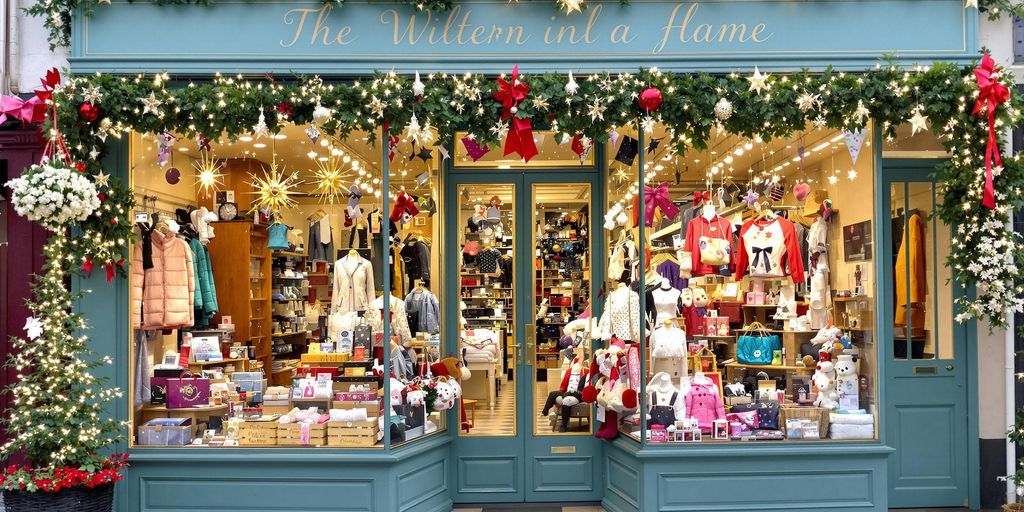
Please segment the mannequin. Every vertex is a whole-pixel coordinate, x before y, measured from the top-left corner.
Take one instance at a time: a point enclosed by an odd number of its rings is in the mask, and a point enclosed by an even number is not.
[[[352,249],[346,256],[335,262],[334,267],[334,278],[332,300],[332,312],[347,313],[354,311],[360,312],[365,311],[375,294],[372,262],[361,257],[356,249]]]
[[[666,372],[658,372],[646,386],[649,392],[648,409],[650,423],[667,427],[675,424],[676,418],[680,418],[685,416],[684,400],[681,398],[679,389],[674,386],[671,377]]]
[[[667,278],[662,277],[658,287],[651,292],[654,302],[656,313],[655,323],[659,323],[677,317],[679,312],[681,292],[671,286]]]
[[[609,294],[605,310],[600,321],[600,332],[609,338],[614,337],[626,342],[639,340],[640,324],[641,319],[638,294],[630,289],[626,284],[620,282],[614,291]]]
[[[553,391],[549,393],[542,412],[542,416],[547,416],[553,406],[558,405],[561,409],[559,432],[567,432],[572,407],[582,402],[582,391],[588,380],[590,370],[584,362],[583,354],[577,354],[568,367],[563,370],[563,375],[559,390]]]

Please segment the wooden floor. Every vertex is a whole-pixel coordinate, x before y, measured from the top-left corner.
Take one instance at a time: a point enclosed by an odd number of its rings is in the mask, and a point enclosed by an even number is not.
[[[499,393],[493,410],[488,409],[485,400],[477,403],[475,413],[475,425],[470,431],[469,436],[516,436],[515,428],[516,410],[514,388],[514,383],[502,375]],[[545,382],[537,382],[534,388],[533,415],[537,421],[538,430],[543,433],[551,433],[550,419],[540,417],[548,393]],[[582,427],[577,419],[573,419],[568,427],[570,432],[585,432],[589,430],[586,422],[582,422]],[[526,424],[526,428],[531,428],[532,420]],[[467,410],[467,415],[472,416],[471,412]]]

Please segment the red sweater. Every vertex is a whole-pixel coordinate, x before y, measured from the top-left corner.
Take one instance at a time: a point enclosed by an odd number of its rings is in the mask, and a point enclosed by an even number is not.
[[[698,215],[689,222],[687,229],[684,250],[691,252],[692,262],[692,276],[698,276],[718,273],[718,266],[705,265],[701,261],[699,243],[701,237],[715,238],[727,240],[729,244],[729,252],[732,253],[732,224],[727,220],[717,215],[710,221],[706,220],[702,215]]]
[[[738,281],[748,274],[753,277],[778,278],[790,275],[794,283],[801,283],[805,280],[803,264],[795,228],[791,222],[780,217],[770,220],[749,220],[740,229],[738,246],[736,257],[735,276]]]

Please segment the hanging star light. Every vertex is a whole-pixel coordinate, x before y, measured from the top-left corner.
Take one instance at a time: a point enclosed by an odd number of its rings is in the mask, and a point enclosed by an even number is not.
[[[818,104],[820,100],[820,96],[816,94],[812,94],[807,92],[804,92],[796,99],[796,103],[799,109],[803,112],[807,112],[813,108]]]
[[[270,136],[270,132],[265,120],[265,115],[261,106],[260,112],[257,123],[253,126],[252,131],[253,135],[258,139]]]
[[[207,196],[219,190],[219,186],[224,186],[224,174],[220,172],[222,168],[222,163],[217,161],[210,151],[200,151],[200,158],[192,163],[195,173],[196,181],[200,192]]]
[[[858,175],[857,171],[853,169],[852,169],[847,172],[847,178],[852,181],[857,179]]]
[[[592,122],[598,120],[604,120],[604,113],[607,107],[601,105],[599,101],[594,101],[596,102],[588,106],[588,114],[591,118]]]
[[[852,117],[858,125],[863,126],[870,115],[870,111],[866,107],[863,102],[863,100],[858,100],[858,105],[855,111],[853,112]]]
[[[109,186],[109,181],[110,175],[100,171],[94,178],[94,183],[97,188],[101,188]]]
[[[331,150],[325,159],[317,159],[318,169],[314,172],[315,182],[315,187],[314,192],[322,203],[335,204],[336,199],[339,202],[348,195],[348,187],[345,186],[345,174],[344,163],[342,159],[338,157],[337,152]]]
[[[549,107],[548,101],[545,97],[537,96],[531,99],[532,106],[536,109],[542,111],[546,111]]]
[[[102,94],[99,89],[99,87],[87,87],[82,90],[83,101],[93,105],[98,102],[102,100]]]
[[[386,105],[376,96],[372,96],[371,100],[368,105],[371,111],[376,117],[383,118]]]
[[[100,152],[97,148],[96,146],[91,146],[91,148],[88,154],[90,159],[91,160],[95,160],[99,157],[101,153]]]
[[[645,133],[653,133],[655,125],[655,120],[649,116],[645,116],[640,122],[640,126]]]
[[[249,184],[257,191],[252,193],[257,196],[251,211],[257,211],[264,206],[272,213],[278,216],[284,208],[293,208],[296,204],[296,200],[291,196],[296,193],[295,188],[302,183],[297,173],[287,174],[283,167],[278,166],[275,155],[268,169],[264,169],[262,177],[249,173],[252,180]]]
[[[914,136],[920,131],[921,132],[927,131],[927,123],[928,117],[923,115],[922,114],[923,106],[919,105],[913,109],[913,115],[909,120],[911,127],[911,135]]]
[[[582,12],[583,0],[559,0],[560,6],[566,10],[566,14],[570,14],[574,12]]]
[[[812,122],[813,126],[818,129],[822,129],[826,127],[827,121],[825,117],[818,115]]]
[[[143,105],[143,115],[148,113],[159,114],[159,109],[163,102],[163,101],[156,97],[154,92],[151,91],[147,97],[137,98]]]
[[[753,75],[746,78],[750,83],[748,90],[757,93],[755,94],[760,94],[762,90],[766,90],[770,88],[768,81],[771,75],[769,74],[762,74],[759,70],[757,66],[755,66],[755,70]]]

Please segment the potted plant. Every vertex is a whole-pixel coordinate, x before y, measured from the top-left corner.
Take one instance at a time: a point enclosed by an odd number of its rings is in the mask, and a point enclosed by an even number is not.
[[[89,349],[85,318],[73,311],[74,303],[83,299],[84,292],[73,292],[66,286],[73,272],[87,263],[71,257],[73,240],[66,236],[74,227],[103,213],[105,195],[86,171],[86,166],[72,161],[59,132],[48,130],[52,135],[42,161],[6,184],[11,190],[11,202],[17,212],[54,233],[44,245],[43,275],[35,276],[28,306],[32,316],[25,320],[25,337],[12,337],[6,368],[16,370],[16,380],[4,389],[12,401],[2,421],[8,439],[0,448],[0,454],[6,463],[15,458],[28,463],[9,465],[3,472],[1,488],[6,512],[34,511],[67,512],[111,511],[114,483],[123,478],[121,471],[126,465],[126,455],[110,454],[110,449],[121,437],[125,426],[106,412],[106,405],[123,394],[119,389],[106,386],[107,379],[96,373],[112,362],[109,357],[99,358]],[[60,81],[55,69],[44,79],[44,89],[36,93],[45,103],[56,127],[56,107],[49,97]]]
[[[1006,476],[1004,480],[1014,483],[1015,489],[1016,502],[1003,505],[1002,509],[1007,512],[1024,512],[1024,503],[1021,503],[1021,498],[1024,497],[1024,459],[1017,460],[1017,470],[1014,474]],[[1007,433],[1007,439],[1018,445],[1024,442],[1024,415],[1019,411],[1014,425]]]

